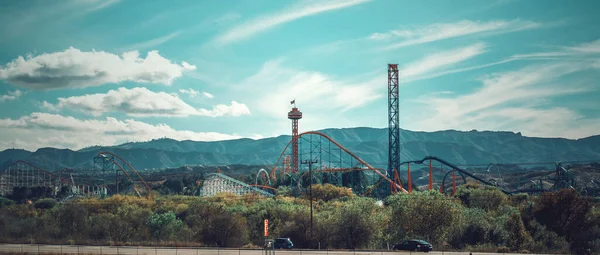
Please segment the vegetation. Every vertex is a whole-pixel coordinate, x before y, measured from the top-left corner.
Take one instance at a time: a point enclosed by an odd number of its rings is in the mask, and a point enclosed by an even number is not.
[[[275,198],[261,198],[251,195],[238,197],[228,193],[209,198],[175,195],[161,196],[151,199],[117,195],[104,199],[81,199],[61,204],[49,199],[40,199],[31,203],[0,198],[0,242],[72,243],[83,244],[188,245],[231,247],[254,247],[263,243],[263,219],[269,219],[270,237],[290,237],[297,248],[310,248],[349,249],[385,249],[405,239],[412,238],[424,239],[432,243],[435,250],[457,250],[507,252],[533,252],[540,253],[600,251],[600,207],[597,203],[568,189],[536,196],[521,195],[509,197],[495,189],[482,188],[475,185],[466,185],[458,189],[455,196],[442,195],[434,191],[427,191],[393,195],[381,203],[372,198],[355,196],[345,188],[318,184],[313,186],[313,227],[311,232],[309,201],[304,197],[288,197],[289,191],[283,186]]]

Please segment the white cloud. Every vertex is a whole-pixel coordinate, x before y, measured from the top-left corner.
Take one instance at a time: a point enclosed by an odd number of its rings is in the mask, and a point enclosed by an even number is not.
[[[376,99],[380,98],[385,91],[381,89],[381,84],[385,84],[385,79],[376,79],[368,81],[358,82],[342,81],[318,72],[298,70],[284,67],[281,60],[274,60],[265,63],[259,72],[245,80],[240,86],[245,94],[256,99],[253,103],[254,107],[266,114],[279,118],[286,116],[291,100],[296,99],[297,104],[306,110],[327,111],[334,115],[334,110],[344,111],[362,106]]]
[[[128,81],[169,85],[185,71],[194,70],[195,66],[183,62],[179,65],[159,55],[158,51],[150,51],[145,58],[140,58],[138,51],[126,52],[120,56],[101,51],[84,52],[78,49],[71,47],[63,52],[45,53],[34,57],[30,56],[26,58],[20,56],[0,69],[0,78],[15,85],[31,89],[44,90],[64,88],[78,88],[96,86],[108,83],[117,83]]]
[[[233,28],[220,35],[216,38],[215,42],[219,44],[226,44],[245,39],[257,34],[273,28],[279,25],[305,17],[315,15],[321,13],[350,7],[372,1],[370,0],[320,0],[318,1],[303,1],[291,6],[285,10],[280,12],[267,15],[256,18]]]
[[[215,97],[211,94],[207,92],[202,92],[202,93],[196,90],[189,88],[191,89],[181,89],[178,91],[182,94],[187,94],[192,98],[197,96],[201,94],[205,96],[205,97],[211,99]]]
[[[476,43],[469,46],[440,52],[427,56],[421,59],[408,64],[399,71],[399,77],[404,78],[413,77],[425,74],[435,70],[461,62],[479,55],[485,52],[486,45],[483,43]]]
[[[169,41],[181,34],[181,31],[175,31],[175,32],[159,37],[155,38],[142,42],[136,43],[126,47],[125,50],[127,51],[134,50],[138,50],[152,48],[156,47]],[[187,68],[184,63],[183,66]]]
[[[584,43],[574,47],[565,47],[568,51],[586,54],[592,53],[595,54],[600,53],[600,40],[597,40],[592,42],[586,43]]]
[[[494,62],[473,66],[463,67],[455,69],[439,71],[432,73],[427,73],[406,79],[401,79],[399,83],[407,83],[419,80],[429,79],[446,75],[474,70],[516,61],[531,60],[545,60],[550,61],[573,60],[577,59],[585,61],[591,65],[596,67],[600,65],[600,61],[595,54],[600,53],[600,40],[589,43],[584,43],[571,47],[559,47],[560,51],[539,52],[520,54],[516,54],[502,60]],[[430,58],[434,64],[440,56]],[[471,51],[478,54],[483,52]],[[468,53],[470,51],[464,51],[464,53]],[[459,56],[458,54],[454,56]]]
[[[572,94],[586,93],[594,89],[587,86],[578,86],[572,82],[569,87],[557,82],[558,79],[574,73],[598,67],[594,67],[585,61],[567,61],[527,66],[519,70],[515,71],[491,75],[482,79],[482,87],[470,93],[460,95],[446,94],[430,94],[415,100],[422,105],[415,108],[421,111],[411,111],[405,118],[420,120],[407,122],[408,128],[429,131],[444,129],[473,130],[510,130],[533,136],[553,137],[560,136],[571,138],[578,138],[588,136],[598,132],[588,124],[593,123],[600,123],[599,119],[586,120],[573,109],[556,106],[550,107],[548,100],[560,96]],[[421,116],[429,116],[426,120]]]
[[[187,94],[191,97],[194,97],[200,94],[200,92],[196,90],[192,89],[181,89],[178,91],[182,94]]]
[[[250,109],[244,104],[232,101],[230,105],[221,104],[213,106],[212,110],[204,109],[197,109],[188,104],[175,95],[163,92],[154,92],[142,87],[138,87],[133,89],[121,88],[115,90],[111,90],[107,93],[92,94],[58,99],[58,104],[54,105],[44,102],[44,105],[48,110],[68,108],[84,112],[95,116],[99,116],[105,113],[112,112],[123,112],[130,116],[143,117],[155,116],[172,117],[203,116],[215,117],[224,116],[235,116],[250,115]]]
[[[415,27],[404,29],[393,30],[386,33],[373,33],[368,39],[379,41],[396,39],[400,38],[402,40],[385,48],[386,50],[395,49],[412,45],[427,43],[435,41],[458,37],[483,33],[504,33],[536,28],[541,25],[531,21],[513,20],[509,21],[500,20],[496,20],[485,22],[479,21],[463,20],[452,23],[436,23],[425,26]]]
[[[21,96],[22,96],[23,92],[19,90],[17,90],[10,92],[9,90],[8,94],[2,95],[0,95],[0,102],[16,100],[17,99]]]
[[[16,119],[0,119],[0,142],[0,149],[15,147],[33,150],[42,147],[52,147],[78,149],[92,145],[113,145],[127,141],[145,141],[165,137],[180,140],[210,141],[236,139],[243,137],[235,134],[226,134],[214,132],[197,132],[186,130],[177,130],[165,124],[151,124],[130,119],[122,121],[109,117],[100,120],[92,119],[79,119],[69,116],[36,112]]]

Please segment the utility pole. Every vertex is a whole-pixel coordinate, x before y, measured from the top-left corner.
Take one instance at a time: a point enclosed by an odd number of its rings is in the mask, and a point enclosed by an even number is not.
[[[317,163],[319,161],[316,159],[312,160],[304,160],[303,159],[302,164],[308,164],[309,168],[309,180],[310,178],[309,185],[309,191],[310,209],[310,239],[312,242],[313,234],[313,214],[312,195],[312,165],[313,163]]]

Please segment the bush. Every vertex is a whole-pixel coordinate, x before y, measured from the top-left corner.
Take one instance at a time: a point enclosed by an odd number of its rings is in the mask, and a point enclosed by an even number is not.
[[[51,209],[57,204],[56,200],[55,200],[51,198],[44,198],[46,199],[41,199],[37,201],[34,203],[34,207],[38,209]]]
[[[6,207],[11,205],[15,204],[15,201],[2,197],[0,197],[0,208]]]
[[[498,247],[497,252],[498,253],[510,253],[511,251],[508,247],[502,246],[500,247]]]

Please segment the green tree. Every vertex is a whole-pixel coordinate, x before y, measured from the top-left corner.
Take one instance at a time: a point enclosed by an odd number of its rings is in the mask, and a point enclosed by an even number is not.
[[[531,237],[528,232],[527,232],[519,214],[512,214],[506,223],[506,229],[508,233],[508,245],[511,249],[515,251],[519,251],[525,247],[532,242]]]
[[[357,198],[347,201],[336,213],[336,230],[340,243],[344,245],[343,247],[349,249],[354,249],[363,247],[370,242],[372,238],[376,235],[377,228],[376,219],[377,221],[376,215],[377,207],[374,199],[366,198]]]
[[[435,191],[426,191],[422,192],[414,192],[411,194],[405,194],[401,193],[388,198],[387,202],[392,208],[392,213],[393,217],[391,221],[395,232],[394,236],[396,239],[417,238],[422,238],[434,244],[441,244],[455,222],[457,222],[462,208],[459,204],[439,193]]]
[[[179,218],[178,220],[173,212],[167,212],[160,214],[154,214],[149,217],[148,221],[148,225],[152,233],[152,236],[158,241],[167,241],[173,239],[175,236],[175,234],[182,230],[184,226],[183,222]]]

